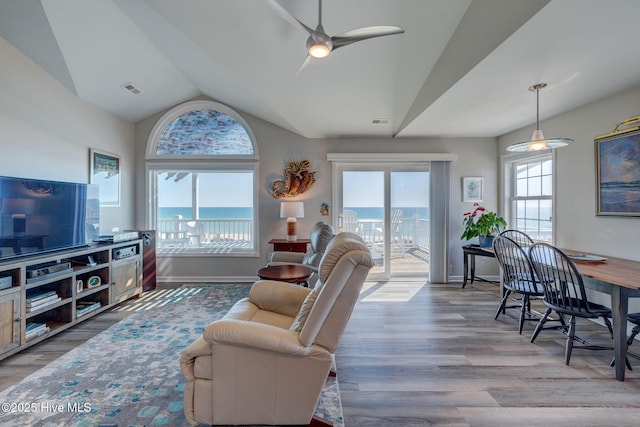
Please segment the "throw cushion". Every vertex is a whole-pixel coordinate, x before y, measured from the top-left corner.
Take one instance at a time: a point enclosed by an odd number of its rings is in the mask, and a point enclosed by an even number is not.
[[[307,296],[301,306],[299,311],[290,328],[291,331],[301,332],[320,291],[320,287],[313,289]]]

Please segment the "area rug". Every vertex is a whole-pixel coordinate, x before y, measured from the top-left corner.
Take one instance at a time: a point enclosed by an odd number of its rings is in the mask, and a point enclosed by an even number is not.
[[[249,285],[230,285],[186,286],[163,294],[162,298],[149,298],[145,293],[146,303],[137,305],[136,312],[0,393],[0,426],[71,426],[84,427],[107,426],[189,426],[183,414],[183,392],[187,383],[180,371],[178,360],[183,350],[199,337],[210,322],[223,316],[238,299],[248,295]],[[337,378],[329,377],[316,410],[317,417],[333,422],[335,426],[343,427],[341,406]]]

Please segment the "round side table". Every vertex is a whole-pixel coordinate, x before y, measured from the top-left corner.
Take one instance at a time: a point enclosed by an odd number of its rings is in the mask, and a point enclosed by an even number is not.
[[[283,264],[281,265],[272,265],[259,269],[257,273],[260,279],[274,280],[297,284],[308,285],[307,281],[313,273],[313,269],[306,266],[290,264]]]

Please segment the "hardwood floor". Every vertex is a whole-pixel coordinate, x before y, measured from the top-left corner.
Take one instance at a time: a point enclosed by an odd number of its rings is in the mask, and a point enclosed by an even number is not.
[[[431,284],[412,281],[395,281],[386,283],[367,282],[336,354],[345,426],[546,426],[640,426],[640,361],[630,358],[634,371],[627,371],[626,382],[618,382],[609,363],[612,353],[575,349],[569,366],[564,365],[564,335],[552,330],[543,331],[533,345],[528,341],[535,323],[527,322],[522,336],[517,335],[517,322],[515,312],[493,319],[498,302],[498,286],[476,282],[462,290],[459,283]],[[105,312],[18,354],[0,362],[0,389],[4,389],[129,314],[126,310]],[[610,343],[604,326],[578,320],[578,335],[595,344]],[[632,348],[640,352],[640,343],[636,342]]]
[[[522,336],[518,335],[516,314],[512,312],[493,320],[498,304],[498,286],[476,282],[460,290],[460,284],[426,284],[418,282],[390,282],[374,284],[369,283],[353,313],[337,352],[336,359],[345,422],[345,426],[542,426],[640,426],[640,361],[630,358],[635,370],[627,373],[626,382],[615,381],[614,369],[608,366],[612,352],[574,349],[570,366],[564,366],[564,335],[554,330],[543,330],[533,345],[529,341],[535,322],[527,322]],[[577,334],[591,342],[609,345],[611,341],[604,326],[579,320]]]

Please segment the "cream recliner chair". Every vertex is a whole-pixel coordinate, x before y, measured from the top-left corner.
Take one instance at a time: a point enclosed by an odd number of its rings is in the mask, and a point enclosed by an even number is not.
[[[337,235],[332,239],[320,263],[316,287],[311,289],[283,282],[264,280],[256,282],[251,288],[250,296],[237,302],[223,318],[208,325],[202,336],[186,349],[180,360],[182,372],[188,382],[184,395],[184,413],[190,424],[238,425],[245,424],[282,425],[302,425],[310,423],[318,400],[332,365],[335,351],[372,264],[370,251],[358,235],[345,232]]]

